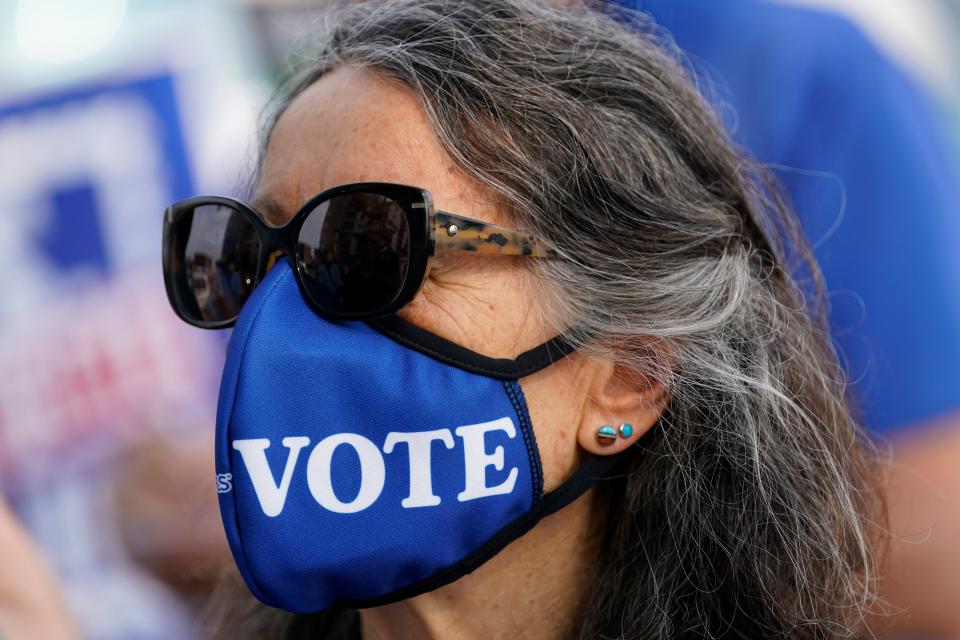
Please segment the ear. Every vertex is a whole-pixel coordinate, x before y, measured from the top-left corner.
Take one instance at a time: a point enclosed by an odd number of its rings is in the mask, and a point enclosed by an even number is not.
[[[579,445],[589,452],[600,455],[611,455],[621,452],[634,443],[652,428],[662,414],[667,402],[667,393],[660,383],[636,370],[621,361],[596,358],[595,369],[588,385],[588,394],[577,436]],[[615,438],[598,438],[599,430],[604,426],[613,428]],[[624,435],[624,431],[632,431],[629,435]],[[621,428],[625,424],[631,428]]]

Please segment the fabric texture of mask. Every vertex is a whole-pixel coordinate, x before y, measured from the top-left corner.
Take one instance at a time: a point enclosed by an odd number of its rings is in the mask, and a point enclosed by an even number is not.
[[[289,265],[284,261],[269,271],[243,308],[229,344],[218,404],[216,455],[217,482],[222,519],[234,558],[251,592],[265,603],[296,612],[317,612],[333,605],[372,606],[405,598],[438,587],[473,570],[542,518],[584,492],[613,462],[589,456],[580,471],[555,491],[544,495],[540,460],[523,394],[518,381],[491,377],[446,364],[384,335],[363,322],[329,322],[313,312],[305,303]]]

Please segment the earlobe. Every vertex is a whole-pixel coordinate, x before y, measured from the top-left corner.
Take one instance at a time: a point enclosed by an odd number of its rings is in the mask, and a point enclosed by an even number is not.
[[[636,442],[654,426],[665,408],[668,396],[660,383],[627,368],[624,363],[597,362],[598,366],[590,386],[590,394],[578,430],[578,444],[584,449],[597,455],[611,455],[621,452]]]

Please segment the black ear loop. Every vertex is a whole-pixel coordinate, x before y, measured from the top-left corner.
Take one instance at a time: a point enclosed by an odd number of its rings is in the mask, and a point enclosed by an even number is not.
[[[405,346],[439,361],[469,372],[501,380],[515,380],[536,372],[572,353],[576,348],[570,339],[563,333],[544,343],[519,355],[515,360],[485,356],[450,341],[405,320],[396,315],[391,315],[366,321],[368,325],[384,335]]]

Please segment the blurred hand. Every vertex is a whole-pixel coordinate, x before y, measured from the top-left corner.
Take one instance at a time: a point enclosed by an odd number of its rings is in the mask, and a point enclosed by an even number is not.
[[[115,501],[121,538],[130,556],[141,566],[173,588],[191,603],[198,605],[208,596],[218,579],[223,565],[232,563],[220,518],[214,479],[213,444],[212,433],[175,442],[159,438],[148,439],[136,450],[130,453],[127,463],[117,479]]]
[[[63,604],[55,583],[25,531],[4,502],[0,499],[0,636],[5,640],[71,640],[78,637],[71,620]]]

